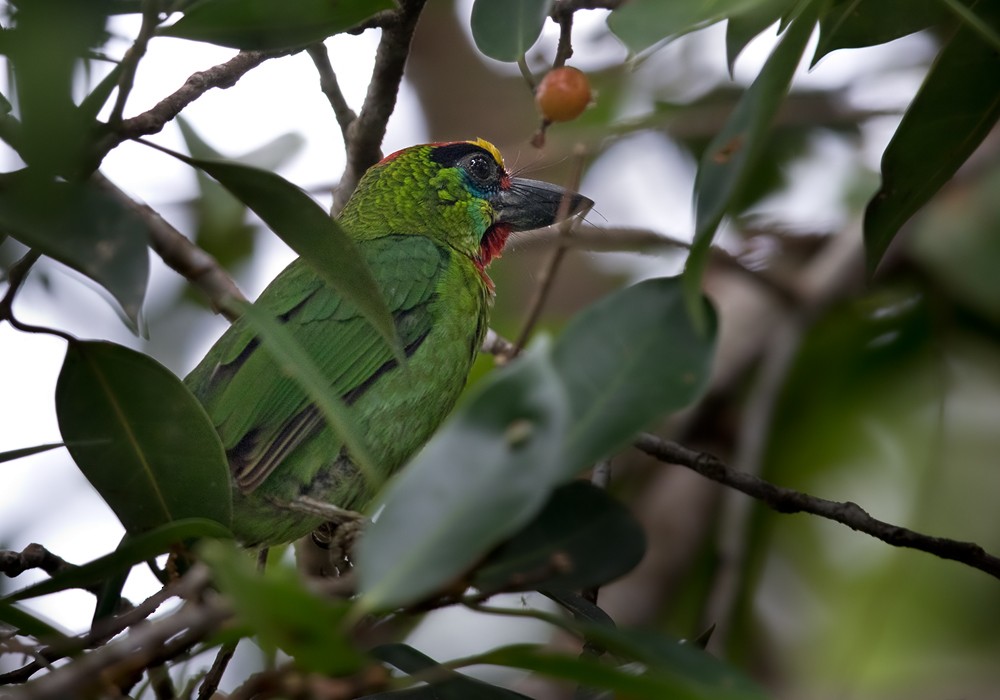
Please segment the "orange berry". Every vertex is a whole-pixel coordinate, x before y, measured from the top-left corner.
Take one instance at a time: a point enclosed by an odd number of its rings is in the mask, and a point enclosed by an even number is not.
[[[570,121],[579,116],[591,101],[591,92],[587,76],[578,69],[570,67],[560,67],[552,70],[546,74],[536,89],[535,99],[538,110],[544,119],[550,122]]]

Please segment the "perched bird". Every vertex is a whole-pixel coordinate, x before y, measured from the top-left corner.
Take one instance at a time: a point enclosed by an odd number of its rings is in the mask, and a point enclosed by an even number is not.
[[[495,288],[484,270],[501,253],[510,233],[555,223],[560,211],[572,216],[590,205],[590,200],[547,183],[511,177],[494,145],[481,140],[417,145],[389,155],[365,173],[338,220],[367,261],[392,314],[408,361],[400,367],[387,344],[352,303],[327,286],[301,258],[289,264],[262,293],[254,304],[285,324],[351,411],[383,481],[421,447],[450,411],[461,391],[486,330]],[[233,534],[246,545],[278,544],[301,537],[320,525],[323,519],[287,507],[301,495],[353,511],[367,507],[378,485],[366,483],[341,441],[296,381],[283,373],[247,323],[237,319],[184,381],[205,407],[219,433],[230,464],[234,491]]]

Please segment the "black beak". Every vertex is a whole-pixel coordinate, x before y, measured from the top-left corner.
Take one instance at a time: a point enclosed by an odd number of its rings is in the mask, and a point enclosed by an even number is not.
[[[549,183],[528,179],[512,178],[509,188],[501,190],[494,199],[493,206],[497,216],[496,223],[508,224],[513,231],[525,231],[550,225],[563,218],[568,218],[590,209],[593,205],[592,200],[579,194]]]

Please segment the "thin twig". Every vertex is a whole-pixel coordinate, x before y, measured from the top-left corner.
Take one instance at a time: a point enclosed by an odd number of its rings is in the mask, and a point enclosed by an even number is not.
[[[30,569],[40,569],[50,576],[75,567],[58,556],[52,553],[43,546],[36,543],[31,543],[20,552],[6,550],[0,551],[0,572],[9,577],[15,577]]]
[[[115,103],[108,120],[108,124],[115,130],[121,123],[127,101],[133,87],[136,73],[139,62],[146,53],[148,44],[159,22],[159,0],[144,0],[141,25],[138,33],[132,45],[126,52],[120,65],[122,70],[118,83],[118,92]]]
[[[684,466],[711,480],[735,489],[764,503],[779,513],[810,513],[842,524],[894,546],[915,549],[943,558],[959,562],[982,571],[1000,580],[1000,558],[989,554],[979,544],[927,535],[873,518],[854,502],[836,502],[775,485],[760,478],[731,468],[712,455],[694,450],[649,434],[640,434],[634,442],[635,447],[662,462]]]
[[[192,74],[178,90],[163,99],[148,111],[123,121],[97,144],[98,153],[106,153],[122,142],[134,138],[157,133],[191,103],[213,88],[226,89],[236,84],[243,75],[267,60],[286,55],[290,52],[241,51],[229,61]]]
[[[8,290],[0,301],[0,321],[13,319],[13,302],[15,297],[35,262],[42,256],[37,250],[31,249],[19,260],[10,267],[7,274]]]
[[[338,213],[346,203],[364,172],[381,159],[381,144],[385,134],[387,122],[394,110],[397,96],[415,27],[426,0],[402,0],[394,22],[384,29],[376,54],[374,68],[366,97],[359,115],[351,124],[346,140],[347,165],[334,196],[333,214]]]
[[[340,88],[339,83],[330,61],[326,46],[322,43],[311,44],[306,50],[316,67],[320,80],[320,89],[326,96],[333,110],[346,144],[349,127],[358,116],[347,102]]]
[[[578,217],[568,217],[571,196],[563,196],[557,215],[559,236],[558,243],[540,270],[533,297],[529,303],[525,321],[521,331],[514,343],[516,356],[526,343],[537,322],[544,304],[553,285],[556,274],[567,249],[563,243],[565,238],[578,221]],[[568,188],[574,192],[578,190],[585,158],[581,148],[577,148],[575,166]]]
[[[198,691],[197,700],[209,700],[213,696],[219,685],[227,667],[235,652],[238,642],[227,642],[221,646],[211,667],[203,679],[202,684]]]
[[[100,173],[96,173],[93,177],[98,186],[103,189],[124,205],[139,215],[146,223],[151,247],[166,264],[198,288],[208,299],[214,311],[233,321],[239,314],[234,314],[226,300],[246,301],[245,297],[215,258],[196,245],[165,220],[152,208],[133,199]]]
[[[567,60],[573,55],[572,40],[572,30],[574,15],[574,9],[570,7],[568,3],[556,3],[551,13],[552,19],[558,23],[560,27],[560,34],[557,46],[556,54],[553,63],[553,68],[558,68],[564,66]]]

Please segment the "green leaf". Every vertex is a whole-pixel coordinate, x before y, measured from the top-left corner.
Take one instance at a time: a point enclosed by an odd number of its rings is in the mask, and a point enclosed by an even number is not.
[[[359,437],[360,432],[349,409],[343,399],[330,389],[330,384],[312,359],[288,329],[265,312],[249,303],[232,304],[234,308],[243,314],[249,324],[257,331],[266,349],[285,373],[296,380],[321,412],[328,423],[347,446],[353,461],[368,484],[376,488],[380,486],[377,468],[368,448]]]
[[[935,194],[968,158],[990,132],[1000,116],[1000,55],[975,29],[963,24],[943,48],[905,114],[881,158],[882,186],[867,206],[864,219],[864,236],[868,271],[872,273],[902,225]],[[1000,26],[1000,3],[981,2],[975,8],[994,26]]]
[[[346,299],[354,302],[373,326],[393,349],[400,363],[405,363],[406,359],[399,342],[391,314],[368,265],[347,233],[304,191],[275,173],[228,161],[190,158],[164,149],[159,149],[209,174],[258,215],[264,222],[314,269],[319,276]]]
[[[218,435],[202,406],[175,375],[146,355],[110,342],[70,342],[56,388],[56,412],[62,436],[79,468],[119,518],[127,532],[134,534],[183,518],[208,518],[228,526],[231,516],[231,496],[228,464]]]
[[[105,288],[118,302],[133,325],[137,327],[149,277],[149,260],[147,248],[147,226],[140,216],[89,182],[61,182],[42,176],[29,168],[0,176],[0,228],[12,237],[84,274]]]
[[[560,479],[560,449],[569,416],[565,393],[543,347],[538,344],[505,371],[489,378],[401,473],[382,498],[385,508],[361,539],[357,559],[362,611],[382,610],[418,601],[450,583],[470,569],[486,551],[529,521],[548,498],[548,485]]]
[[[471,30],[478,49],[485,55],[496,60],[515,63],[537,41],[551,8],[552,0],[508,0],[504,2],[493,0],[476,0],[472,8],[471,21]]]
[[[79,108],[81,116],[92,122],[96,121],[99,114],[118,85],[123,68],[123,63],[117,63],[109,72],[82,101]]]
[[[764,0],[730,16],[727,23],[726,38],[727,63],[731,76],[734,69],[734,65],[739,55],[748,44],[765,30],[783,17],[794,7],[796,0]]]
[[[676,673],[654,666],[644,669],[632,667],[616,666],[607,661],[587,655],[574,656],[554,651],[539,645],[520,644],[502,647],[469,659],[479,663],[526,669],[547,677],[569,681],[585,687],[611,690],[623,697],[680,700],[761,700],[766,697],[758,690],[745,683],[733,686],[723,682],[704,684],[689,677],[683,668]]]
[[[833,2],[820,19],[820,38],[813,60],[813,65],[830,52],[840,49],[873,46],[894,40],[920,30],[953,23],[941,0],[838,0]]]
[[[292,2],[275,2],[271,0],[200,0],[186,9],[183,16],[172,25],[160,30],[161,35],[206,42],[246,50],[274,50],[298,47],[321,40],[355,26],[380,11],[395,9],[395,4],[390,0],[296,0]]]
[[[196,170],[199,193],[193,204],[197,227],[195,233],[195,243],[215,258],[225,268],[229,268],[245,260],[252,254],[254,246],[254,226],[247,221],[247,207],[216,180],[200,170]],[[276,171],[298,153],[304,145],[304,138],[298,133],[290,132],[279,136],[256,149],[234,158],[234,161],[268,171]],[[177,122],[190,155],[195,158],[222,159],[222,155],[203,140],[185,119],[178,117]]]
[[[390,700],[394,699],[419,700],[468,700],[472,698],[476,700],[527,700],[527,696],[502,688],[494,686],[447,669],[430,657],[407,645],[399,643],[390,643],[373,648],[371,654],[409,675],[432,671],[444,679],[427,685],[399,691],[391,691],[364,696],[362,700]]]
[[[218,522],[199,518],[191,518],[173,522],[145,533],[128,537],[121,542],[115,551],[85,564],[73,567],[57,573],[50,578],[15,592],[0,600],[0,609],[15,602],[74,588],[84,588],[98,584],[130,568],[171,550],[173,546],[193,539],[205,537],[222,538],[231,538],[229,531]]]
[[[541,586],[567,589],[597,586],[619,578],[637,565],[645,553],[644,531],[625,506],[604,491],[586,482],[575,481],[556,490],[538,516],[490,555],[489,559],[473,574],[472,585],[482,592],[496,591],[533,590]]]
[[[544,588],[537,591],[557,603],[573,615],[574,619],[580,622],[588,622],[615,627],[614,621],[604,610],[584,598],[578,593],[560,589]]]
[[[709,305],[700,297],[701,313],[708,321],[708,328],[700,333],[685,309],[681,278],[658,278],[645,281],[607,296],[578,315],[558,338],[552,350],[553,364],[568,393],[572,412],[570,429],[563,459],[567,478],[626,444],[634,435],[656,418],[691,403],[707,386],[714,348],[714,316]]]
[[[729,17],[745,13],[766,0],[702,0],[698,2],[651,0],[631,0],[618,6],[609,16],[607,21],[609,29],[620,39],[631,52],[637,53],[656,44],[679,37],[684,34],[710,25]]]
[[[4,623],[14,629],[19,634],[33,637],[38,640],[44,640],[48,643],[61,644],[69,641],[69,633],[59,629],[50,622],[43,619],[36,614],[30,613],[19,607],[4,603],[0,600],[0,622]]]
[[[21,448],[0,453],[0,463],[14,460],[51,450],[57,448],[63,447],[64,443],[51,443],[25,448]]]
[[[263,572],[256,571],[251,553],[237,549],[233,544],[210,540],[199,549],[199,555],[211,568],[218,587],[231,601],[239,621],[254,631],[262,645],[269,650],[277,648],[292,656],[303,670],[337,676],[349,675],[364,667],[365,659],[351,641],[345,619],[351,605],[346,601],[320,597],[307,590],[293,567],[274,562]]]
[[[810,0],[786,30],[781,40],[721,131],[710,143],[701,159],[695,181],[696,221],[694,238],[684,274],[685,295],[688,308],[699,326],[704,326],[705,317],[701,297],[701,277],[715,232],[734,199],[738,197],[763,150],[770,125],[787,91],[813,30],[821,0]]]

